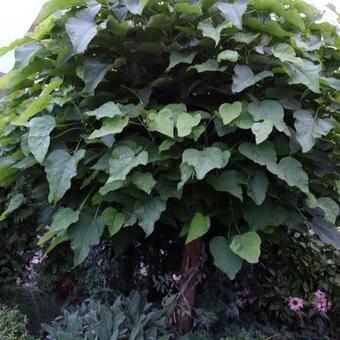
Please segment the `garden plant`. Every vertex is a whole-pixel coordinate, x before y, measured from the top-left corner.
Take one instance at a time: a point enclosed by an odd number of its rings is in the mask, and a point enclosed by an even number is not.
[[[192,329],[196,291],[203,279],[204,263],[208,258],[233,281],[243,266],[257,263],[261,255],[261,247],[267,239],[278,240],[285,234],[296,231],[338,249],[340,245],[338,225],[340,185],[340,92],[340,38],[337,26],[321,20],[321,12],[301,0],[239,0],[232,2],[209,0],[188,1],[184,0],[50,0],[42,8],[31,31],[24,37],[1,49],[0,55],[15,48],[15,65],[13,70],[0,79],[0,188],[4,201],[0,219],[4,223],[28,203],[33,204],[31,194],[17,190],[19,181],[32,189],[42,213],[35,220],[36,239],[47,255],[62,243],[68,243],[74,254],[74,266],[79,266],[87,257],[92,247],[107,239],[119,247],[170,229],[175,231],[183,249],[178,281],[177,308],[167,323],[186,333]]]

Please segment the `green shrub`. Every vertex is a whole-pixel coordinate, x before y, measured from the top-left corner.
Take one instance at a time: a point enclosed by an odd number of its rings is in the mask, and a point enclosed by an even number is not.
[[[96,339],[100,340],[115,339],[149,339],[166,340],[172,338],[173,333],[166,329],[166,320],[169,316],[170,309],[166,308],[158,309],[150,303],[147,302],[146,296],[146,292],[140,293],[133,291],[128,297],[118,296],[112,305],[103,304],[95,300],[91,299],[85,300],[80,306],[64,311],[64,314],[56,318],[51,325],[44,324],[43,328],[47,334],[47,339],[55,340],[70,339],[78,340],[85,339]]]
[[[26,327],[27,325],[27,319],[25,315],[24,315],[16,309],[0,304],[0,340],[34,340],[34,338],[28,334]]]

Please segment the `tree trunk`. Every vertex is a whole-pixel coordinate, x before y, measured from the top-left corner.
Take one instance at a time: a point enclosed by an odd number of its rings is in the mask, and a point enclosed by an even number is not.
[[[192,315],[194,303],[195,303],[197,287],[200,281],[200,273],[203,251],[203,243],[202,238],[199,238],[185,245],[183,254],[183,258],[181,272],[181,277],[179,287],[179,296],[177,302],[177,307],[175,313],[175,319],[177,327],[181,333],[186,333],[192,330],[193,324],[193,319]]]

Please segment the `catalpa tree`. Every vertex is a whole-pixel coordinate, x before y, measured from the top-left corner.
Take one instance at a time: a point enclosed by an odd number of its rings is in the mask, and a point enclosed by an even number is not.
[[[46,191],[46,210],[42,219],[49,230],[38,240],[49,251],[67,240],[74,252],[74,265],[83,262],[92,246],[109,237],[116,243],[127,242],[143,231],[145,238],[166,224],[176,228],[184,244],[182,279],[183,289],[178,299],[181,309],[177,321],[182,330],[190,329],[190,315],[198,279],[197,269],[202,259],[203,244],[207,244],[215,265],[233,280],[244,262],[258,263],[261,252],[261,239],[294,229],[316,235],[324,242],[340,248],[340,234],[335,227],[338,214],[339,172],[340,38],[336,27],[320,20],[320,13],[313,7],[300,0],[239,0],[232,2],[209,0],[188,1],[184,0],[51,0],[45,4],[36,20],[34,31],[1,50],[1,55],[15,47],[15,68],[0,80],[2,95],[0,122],[0,186],[9,187],[22,176],[39,183],[37,190]],[[25,202],[25,196],[19,193],[10,197],[3,219]]]

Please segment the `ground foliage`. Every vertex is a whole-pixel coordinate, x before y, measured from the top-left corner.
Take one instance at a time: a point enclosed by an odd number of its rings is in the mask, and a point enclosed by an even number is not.
[[[69,241],[74,253],[74,265],[83,262],[92,246],[109,236],[119,248],[136,238],[141,231],[147,236],[154,232],[156,224],[173,226],[189,242],[210,232],[209,248],[216,266],[233,279],[244,262],[255,263],[259,261],[261,243],[266,236],[286,227],[317,234],[323,242],[340,248],[340,234],[335,228],[338,212],[339,178],[339,59],[340,39],[335,26],[317,21],[320,16],[316,9],[300,0],[241,0],[231,3],[208,0],[192,2],[182,1],[52,1],[45,4],[36,21],[35,30],[2,50],[2,54],[16,46],[15,69],[0,79],[2,106],[0,117],[0,186],[5,188],[29,174],[32,181],[38,179],[40,189],[48,193],[48,204],[39,221],[41,227],[48,225],[48,230],[39,241],[49,251],[62,242]],[[8,199],[2,218],[10,216],[26,198],[24,192]]]

